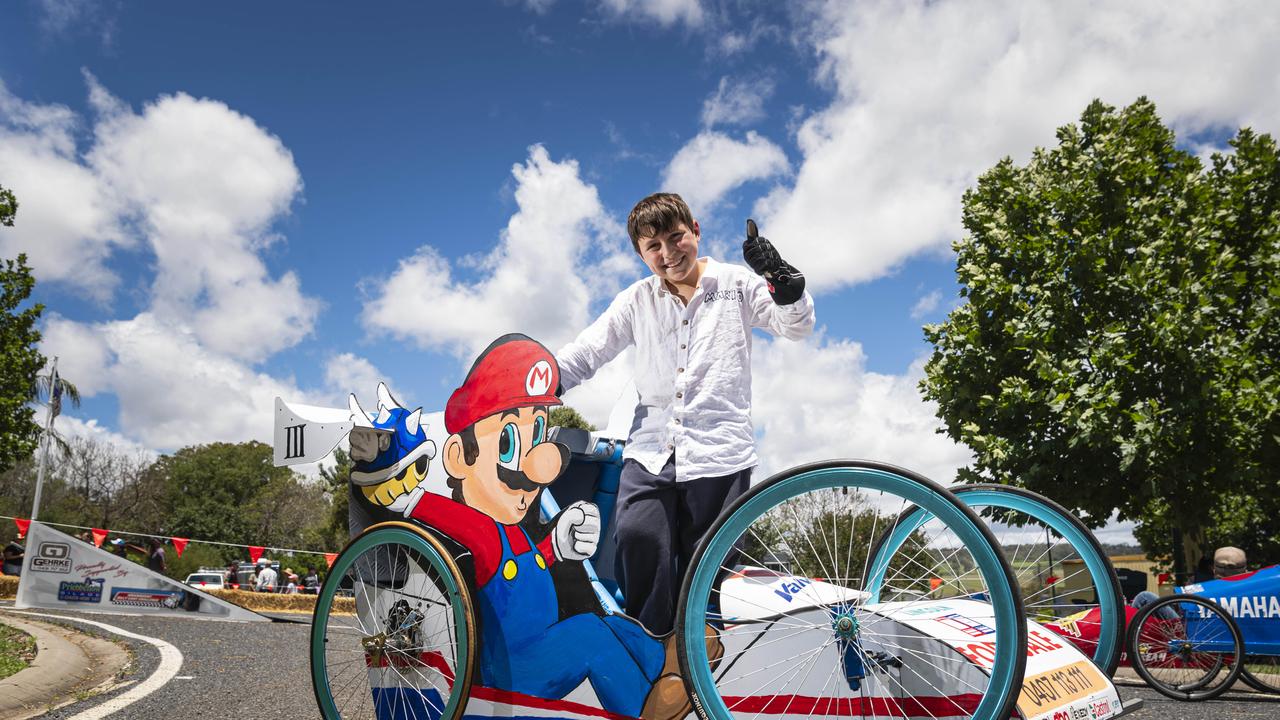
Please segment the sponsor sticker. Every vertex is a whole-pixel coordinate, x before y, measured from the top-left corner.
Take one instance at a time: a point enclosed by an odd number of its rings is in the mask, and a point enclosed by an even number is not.
[[[176,609],[181,605],[185,592],[181,590],[174,590],[127,588],[112,588],[110,602],[116,605],[170,609]]]
[[[81,581],[64,581],[60,582],[57,596],[59,601],[72,602],[97,603],[101,601],[104,580],[99,578],[86,578]]]
[[[949,611],[953,609],[945,605],[930,604],[924,607],[903,609],[897,612],[903,615],[911,617],[927,615]]]
[[[778,583],[776,587],[773,589],[776,594],[787,602],[791,602],[794,596],[804,588],[812,583],[811,579],[798,577],[791,577]]]
[[[1066,718],[1073,720],[1078,717],[1077,708],[1071,704],[1099,693],[1108,691],[1108,684],[1094,665],[1089,660],[1083,660],[1029,677],[1024,680],[1017,702],[1018,710],[1026,717],[1035,717],[1052,711],[1064,713]],[[1111,716],[1115,712],[1108,699],[1080,703],[1080,708],[1088,711],[1090,720],[1100,720]]]
[[[68,574],[72,569],[72,561],[70,555],[70,546],[64,543],[52,542],[43,542],[39,545],[36,556],[31,560],[31,570],[39,572],[47,572]]]
[[[956,613],[945,614],[934,619],[935,621],[952,628],[956,629],[969,636],[974,637],[978,637],[995,633],[994,629],[977,621]]]

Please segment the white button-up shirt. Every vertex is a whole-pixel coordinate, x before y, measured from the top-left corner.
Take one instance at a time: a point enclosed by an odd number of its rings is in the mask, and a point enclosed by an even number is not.
[[[752,328],[761,328],[777,336],[800,340],[811,333],[815,322],[814,303],[808,292],[790,306],[777,306],[770,295],[765,281],[747,268],[708,259],[698,287],[687,306],[654,275],[638,281],[620,293],[602,315],[569,344],[556,353],[562,387],[566,390],[593,376],[599,368],[630,346],[634,346],[634,376],[640,398],[623,456],[640,462],[649,472],[657,475],[674,452],[677,481],[725,475],[757,465],[751,416],[751,366]]]

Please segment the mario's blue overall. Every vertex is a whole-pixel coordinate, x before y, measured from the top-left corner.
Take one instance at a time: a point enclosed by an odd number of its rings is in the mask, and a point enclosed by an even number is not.
[[[589,681],[603,708],[620,715],[638,716],[665,660],[662,645],[633,621],[622,617],[583,613],[559,620],[559,602],[549,568],[556,560],[548,541],[536,546],[520,526],[502,524],[473,509],[438,495],[423,494],[409,516],[444,532],[472,551],[475,560],[481,632],[479,676],[482,685],[548,699],[563,698],[584,680]]]

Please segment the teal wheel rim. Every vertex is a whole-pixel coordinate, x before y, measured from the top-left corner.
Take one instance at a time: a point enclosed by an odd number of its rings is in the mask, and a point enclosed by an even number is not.
[[[971,508],[998,508],[1022,513],[1051,530],[1080,557],[1090,586],[1096,595],[1096,602],[1083,603],[1078,609],[1086,610],[1096,606],[1100,612],[1098,639],[1092,658],[1096,666],[1109,676],[1115,673],[1124,642],[1125,624],[1124,602],[1112,566],[1090,531],[1080,521],[1059,505],[1030,491],[1004,486],[972,485],[951,488],[955,496]],[[878,549],[879,555],[892,555],[912,530],[918,529],[930,520],[932,515],[916,507],[902,521],[892,534]],[[1024,609],[1032,619],[1045,605],[1045,593],[1052,593],[1052,586],[1046,586],[1023,594]],[[1015,576],[1021,581],[1027,579],[1017,554],[1010,559]],[[1057,584],[1066,587],[1073,585],[1071,576],[1058,578]],[[1044,560],[1052,573],[1052,553]],[[884,561],[880,560],[876,566],[883,572]],[[1038,565],[1041,558],[1029,557]],[[1070,597],[1071,593],[1064,591],[1064,596]]]
[[[855,492],[881,492],[925,508],[949,524],[971,553],[983,577],[989,577],[996,649],[986,688],[972,717],[989,720],[1006,716],[1015,699],[1025,665],[1025,624],[1020,601],[1010,579],[1008,568],[984,525],[945,489],[928,480],[888,466],[869,463],[843,462],[804,467],[769,479],[740,499],[718,522],[700,548],[686,581],[679,618],[681,658],[697,712],[704,718],[726,720],[734,715],[719,693],[715,669],[709,661],[703,632],[689,630],[717,620],[707,611],[717,577],[722,572],[721,563],[757,520],[770,510],[809,493],[855,488]],[[833,611],[831,627],[848,633],[845,643],[852,641],[856,624],[841,624]],[[719,663],[728,665],[733,659],[727,654]],[[838,669],[819,669],[817,673],[834,672]]]
[[[469,689],[474,641],[467,591],[454,566],[435,544],[410,528],[400,527],[374,528],[353,540],[334,562],[317,599],[310,636],[311,673],[314,692],[324,719],[376,718],[378,711],[418,714],[424,709],[426,718],[452,720],[460,716]],[[349,581],[355,612],[334,610],[345,578]]]

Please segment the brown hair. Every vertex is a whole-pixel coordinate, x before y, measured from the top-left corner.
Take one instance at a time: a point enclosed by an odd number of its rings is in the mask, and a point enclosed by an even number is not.
[[[652,237],[672,230],[681,222],[691,229],[694,223],[689,207],[677,193],[655,193],[639,201],[632,210],[628,218],[627,230],[635,250],[639,253],[639,237]]]

